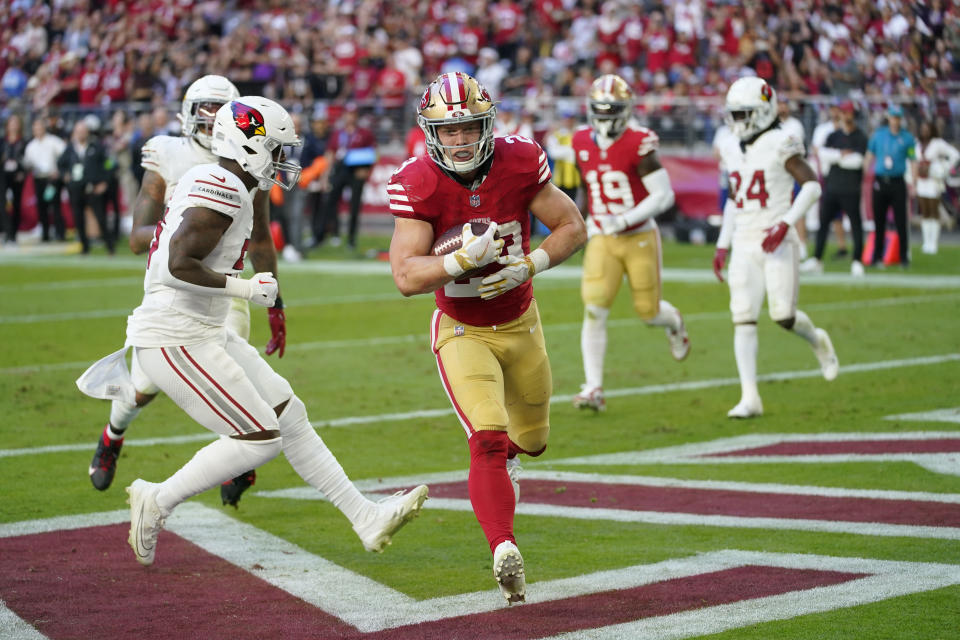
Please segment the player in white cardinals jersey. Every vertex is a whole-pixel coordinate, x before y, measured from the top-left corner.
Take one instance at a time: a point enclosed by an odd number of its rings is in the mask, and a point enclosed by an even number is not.
[[[277,185],[288,190],[299,180],[300,166],[285,161],[286,148],[301,144],[289,114],[278,104],[261,96],[242,96],[217,110],[211,147],[220,162],[196,166],[182,176],[150,247],[142,302],[128,319],[126,346],[132,347],[134,366],[198,423],[222,437],[200,450],[170,478],[159,484],[137,479],[127,488],[131,513],[130,544],[140,564],[153,564],[158,536],[166,518],[178,504],[247,470],[261,465],[283,452],[299,476],[325,495],[348,517],[367,551],[381,551],[395,532],[418,513],[427,495],[426,485],[376,504],[360,494],[311,425],[305,407],[286,380],[275,372],[253,346],[225,327],[230,298],[241,298],[271,309],[278,295],[275,251],[249,254],[257,273],[248,280],[241,278],[249,242],[271,238],[267,211],[255,211],[251,192]],[[113,386],[128,389],[133,381],[118,374],[112,381]]]
[[[587,102],[589,126],[578,129],[574,134],[572,144],[589,206],[587,228],[589,239],[585,251],[581,292],[585,313],[581,336],[585,382],[573,401],[575,407],[603,411],[606,405],[603,390],[603,370],[607,341],[607,317],[626,274],[635,312],[650,326],[664,326],[673,357],[679,361],[688,356],[690,345],[681,313],[661,296],[661,237],[654,217],[672,208],[675,199],[668,175],[656,158],[660,140],[653,131],[630,123],[634,102],[633,93],[626,81],[617,75],[609,74],[596,79],[591,86]]]
[[[227,78],[216,75],[206,75],[193,82],[186,91],[178,116],[181,121],[181,136],[158,135],[148,139],[143,148],[141,165],[145,170],[143,181],[135,202],[129,244],[135,254],[145,253],[150,245],[166,206],[183,175],[197,165],[218,162],[217,158],[210,149],[213,120],[219,107],[240,95],[238,90]],[[113,401],[109,419],[98,440],[98,446],[89,469],[92,485],[99,490],[106,490],[112,483],[125,432],[142,408],[156,397],[159,390],[135,375],[136,395],[134,402]],[[249,339],[250,323],[249,305],[246,300],[229,298],[230,309],[226,325],[244,339]],[[270,320],[272,337],[267,347],[268,355],[277,350],[282,358],[285,342],[285,322],[281,304],[271,312]],[[237,477],[222,487],[223,502],[236,507],[241,495],[254,482],[255,474],[251,471]],[[266,209],[269,205],[268,191],[256,191],[254,207]],[[251,251],[265,250],[252,245]]]
[[[727,93],[726,110],[728,124],[741,141],[739,147],[725,146],[723,160],[729,172],[730,187],[713,264],[716,277],[723,282],[722,270],[729,256],[730,309],[735,327],[734,349],[741,385],[741,400],[727,415],[733,418],[747,418],[762,415],[763,409],[756,378],[756,362],[758,345],[756,324],[766,294],[771,319],[808,342],[818,358],[824,379],[831,380],[838,375],[838,360],[827,332],[816,327],[805,313],[797,308],[800,243],[794,224],[820,196],[821,188],[815,173],[803,158],[803,142],[778,127],[776,93],[763,79],[746,76],[734,82]],[[800,191],[792,198],[794,180],[801,185]]]

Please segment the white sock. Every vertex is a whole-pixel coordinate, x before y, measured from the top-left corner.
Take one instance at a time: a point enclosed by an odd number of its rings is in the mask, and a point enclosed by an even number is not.
[[[682,322],[680,313],[672,304],[665,300],[660,300],[660,310],[657,316],[647,321],[648,325],[667,327],[674,331],[680,330]]]
[[[222,437],[196,452],[193,458],[160,485],[156,498],[157,504],[165,517],[179,504],[191,497],[216,486],[245,472],[260,466],[277,456],[281,450],[281,438],[269,440],[240,440],[228,437]]]
[[[930,251],[932,246],[931,237],[931,228],[930,224],[931,220],[925,218],[921,220],[922,244],[923,251]]]
[[[376,508],[376,504],[363,496],[347,476],[339,462],[328,448],[309,422],[304,404],[298,397],[293,396],[279,417],[279,427],[281,432],[283,453],[299,476],[309,484],[321,492],[354,524],[360,522],[371,509]]]
[[[581,335],[581,346],[586,385],[587,389],[602,387],[603,381],[603,370],[607,340],[606,325],[610,310],[594,305],[586,305]]]
[[[941,232],[941,222],[937,219],[931,219],[931,239],[930,246],[932,253],[937,253],[940,234]]]
[[[757,325],[753,324],[735,324],[734,347],[735,357],[741,384],[741,396],[743,400],[750,400],[759,397],[756,378],[758,343]]]
[[[805,313],[797,309],[795,316],[795,322],[791,330],[804,339],[814,348],[818,346],[818,339],[816,333],[816,327]]]
[[[123,437],[123,434],[130,424],[139,414],[141,409],[135,405],[115,400],[111,404],[111,408],[109,420],[109,429],[108,436],[112,439],[118,439]]]

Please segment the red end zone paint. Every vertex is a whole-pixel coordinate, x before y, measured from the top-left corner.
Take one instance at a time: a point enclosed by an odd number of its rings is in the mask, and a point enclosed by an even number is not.
[[[626,589],[454,618],[364,634],[320,610],[168,532],[162,532],[157,565],[146,569],[138,565],[125,544],[126,524],[0,539],[0,596],[15,613],[51,639],[113,637],[152,639],[167,638],[250,638],[254,637],[393,640],[470,638],[474,640],[514,638],[519,640],[609,625],[744,600],[841,583],[864,576],[858,573],[755,566],[745,566]],[[379,605],[371,600],[371,610]]]
[[[960,452],[960,438],[942,438],[940,439],[864,440],[808,441],[785,442],[759,447],[740,449],[698,456],[704,458],[713,457],[831,455],[921,454]]]
[[[871,522],[918,526],[960,527],[960,504],[924,501],[835,497],[809,495],[634,485],[569,482],[523,479],[521,483],[521,503],[535,503],[586,508],[601,508],[690,514],[825,520],[847,522]],[[430,484],[431,497],[467,499],[466,483]]]
[[[0,599],[21,618],[52,639],[117,637],[147,640],[178,638],[297,638],[340,637],[354,628],[243,570],[164,530],[160,536],[156,564],[147,568],[139,566],[126,542],[129,525],[123,524],[0,539]]]

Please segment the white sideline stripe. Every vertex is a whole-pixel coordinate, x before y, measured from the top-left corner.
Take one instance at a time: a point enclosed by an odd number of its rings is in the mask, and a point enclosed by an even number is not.
[[[48,637],[42,634],[8,608],[3,600],[0,600],[0,636],[5,640],[48,640]]]
[[[825,285],[863,288],[876,287],[898,287],[924,289],[960,289],[960,276],[950,275],[924,275],[909,273],[885,273],[871,272],[864,278],[854,278],[846,273],[802,274],[801,282],[806,285],[816,286]],[[38,267],[102,270],[133,270],[141,275],[145,266],[143,256],[108,257],[104,256],[35,256],[11,253],[0,253],[0,265],[17,264]],[[348,260],[309,260],[297,263],[284,263],[281,270],[285,273],[297,273],[343,275],[355,276],[360,275],[378,276],[391,275],[390,266],[387,262]],[[718,284],[711,268],[663,268],[661,276],[662,281],[694,283],[704,282]],[[559,265],[539,275],[537,279],[581,279],[582,267],[572,265]]]
[[[615,522],[651,524],[673,526],[692,526],[805,531],[888,537],[907,537],[933,539],[960,540],[960,527],[946,527],[839,521],[793,518],[726,516],[673,512],[639,511],[619,509],[591,508],[524,503],[521,477],[521,502],[517,505],[515,513],[519,515],[542,517],[567,518],[583,520],[603,520]],[[309,487],[256,493],[256,495],[268,498],[311,500],[324,500],[321,494]],[[469,499],[431,498],[425,504],[424,508],[472,513],[473,509]]]
[[[955,408],[945,409],[923,412],[894,415],[885,417],[886,420],[901,421],[899,420],[910,421],[938,421],[956,423],[960,424],[960,406]],[[960,432],[956,435],[960,436]]]
[[[612,590],[625,589],[749,565],[862,573],[871,575],[839,585],[822,587],[604,627],[561,634],[554,638],[596,638],[606,640],[641,637],[653,639],[683,638],[818,612],[822,612],[960,584],[960,566],[944,564],[904,562],[810,555],[721,550],[645,565],[639,565],[557,580],[528,583],[527,603],[546,602]],[[372,632],[441,619],[501,610],[504,602],[496,589],[417,601],[404,594],[308,552],[276,536],[197,503],[185,503],[169,518],[167,528],[211,553],[363,631]]]
[[[708,455],[794,442],[852,442],[878,440],[898,441],[911,439],[925,440],[951,439],[960,437],[959,431],[916,431],[912,432],[851,432],[750,434],[648,450],[573,457],[551,461],[555,464],[594,465],[633,465],[681,462],[685,464],[703,461],[709,463],[721,461],[727,457],[704,457]],[[755,462],[761,462],[765,456],[741,456]],[[850,459],[860,460],[868,456],[851,455]],[[781,458],[791,459],[802,456],[777,456]],[[932,455],[938,456],[943,454],[911,454],[918,456]]]
[[[310,422],[315,427],[343,427],[359,424],[373,424],[382,422],[441,417],[455,414],[452,408],[437,409],[348,417]],[[612,389],[606,392],[607,397],[619,397],[665,393],[676,391],[686,391],[735,385],[739,385],[739,378],[723,378],[620,389]],[[939,364],[946,362],[960,361],[960,354],[943,354],[943,355],[840,366],[840,373],[847,373]],[[12,449],[0,449],[0,458],[21,455],[31,455],[56,452],[90,450],[92,446],[86,443]],[[214,439],[213,434],[204,433],[170,438],[156,438],[144,440],[125,440],[124,446],[140,446],[173,443],[181,443]],[[816,377],[821,375],[819,370],[807,370],[766,374],[758,377],[758,381],[785,380]],[[573,396],[569,394],[551,396],[551,404],[570,402]],[[627,454],[610,454],[611,455],[637,455],[637,453]],[[575,462],[572,464],[587,464],[587,462]],[[760,460],[758,456],[750,460]],[[858,455],[857,460],[865,459]],[[795,461],[792,456],[788,462]]]
[[[866,301],[823,303],[807,305],[803,308],[813,311],[831,311],[878,307],[947,302],[960,298],[960,294],[906,297],[900,298],[888,298]],[[0,316],[0,324],[15,324],[109,317],[126,317],[132,312],[132,308],[82,311],[42,314]],[[302,298],[289,302],[287,307],[301,307],[403,300],[395,292],[386,293],[354,294],[308,298]],[[729,317],[729,311],[716,311],[695,313],[685,316],[685,320],[725,319]],[[636,318],[626,318],[608,321],[608,327],[640,325],[642,321]],[[581,322],[546,325],[545,330],[580,330]],[[384,338],[395,340],[423,339],[420,334]],[[372,346],[380,343],[371,341],[367,343],[361,340],[351,346]],[[329,343],[323,341],[300,344],[318,346],[322,348]],[[330,341],[334,345],[344,341]]]
[[[85,528],[129,522],[130,516],[129,509],[84,514],[69,516],[59,516],[51,518],[0,524],[0,538],[14,537],[66,530]]]

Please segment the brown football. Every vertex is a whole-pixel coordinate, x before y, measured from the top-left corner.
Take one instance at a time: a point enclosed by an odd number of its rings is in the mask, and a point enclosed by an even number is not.
[[[442,233],[440,236],[435,239],[431,252],[435,256],[445,255],[454,252],[462,247],[462,224],[458,224]],[[487,229],[489,225],[483,222],[470,222],[472,233],[476,236],[482,235]]]

